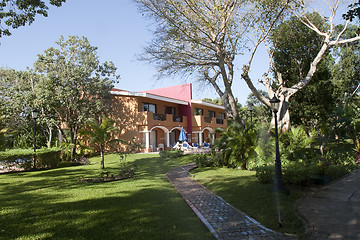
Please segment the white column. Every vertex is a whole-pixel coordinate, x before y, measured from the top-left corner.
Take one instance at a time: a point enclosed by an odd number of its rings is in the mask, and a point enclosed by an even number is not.
[[[145,136],[146,146],[146,152],[147,152],[150,146],[150,132],[146,131],[148,132],[145,132]]]
[[[169,131],[167,131],[165,132],[166,142],[166,147],[170,147],[170,136]]]
[[[197,133],[199,134],[199,146],[202,146],[203,145],[202,132]]]

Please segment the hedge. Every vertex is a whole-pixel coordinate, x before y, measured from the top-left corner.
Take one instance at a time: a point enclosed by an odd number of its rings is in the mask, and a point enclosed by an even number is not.
[[[11,168],[16,167],[20,168],[29,169],[32,167],[32,161],[34,154],[34,149],[11,149],[13,150],[8,150],[0,152],[0,164],[5,168]],[[36,160],[38,168],[56,168],[61,160],[61,148],[45,148],[43,149],[37,149],[36,154]]]

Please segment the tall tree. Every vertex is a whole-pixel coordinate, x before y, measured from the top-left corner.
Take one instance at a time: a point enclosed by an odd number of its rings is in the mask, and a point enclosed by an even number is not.
[[[336,87],[335,90],[336,94],[341,102],[345,104],[358,93],[360,92],[360,46],[355,43],[349,43],[338,47],[334,49],[333,54],[336,60],[336,64],[334,66],[332,70],[332,78],[333,82]],[[360,31],[358,26],[350,26],[347,36],[355,33]]]
[[[290,86],[286,86],[287,79],[284,78],[284,73],[276,70],[276,78],[272,79],[267,76],[260,81],[265,87],[270,97],[276,96],[280,101],[280,109],[277,113],[279,125],[281,131],[288,131],[290,126],[289,99],[295,94],[304,88],[312,80],[315,73],[320,62],[329,50],[331,48],[340,44],[358,41],[360,40],[359,33],[349,37],[342,38],[348,27],[349,21],[345,23],[340,31],[336,28],[335,21],[335,17],[340,5],[344,1],[338,0],[325,3],[329,6],[328,16],[322,15],[327,24],[325,29],[323,28],[323,24],[319,25],[307,17],[306,12],[308,5],[303,1],[295,1],[295,4],[290,5],[290,12],[294,15],[307,27],[318,34],[322,39],[322,44],[318,49],[316,55],[311,60],[308,71],[303,76],[299,76],[299,81]],[[247,64],[243,68],[242,78],[243,78],[255,96],[267,106],[270,107],[270,103],[269,99],[262,95],[254,85],[249,73],[252,63],[254,55],[263,39],[264,38],[258,38],[258,39]]]
[[[14,132],[14,139],[20,147],[30,147],[33,141],[31,112],[34,107],[34,87],[39,80],[39,76],[30,71],[18,71],[11,69],[0,68],[0,111],[2,114],[2,121],[5,128]],[[42,145],[41,141],[36,142]],[[38,131],[36,132],[40,134],[42,132]]]
[[[48,7],[44,1],[38,0],[2,0],[0,3],[0,38],[4,35],[11,35],[10,31],[8,27],[13,28],[13,29],[33,23],[37,14],[42,15],[46,17],[48,16]],[[59,7],[67,0],[49,0],[49,4]]]
[[[97,47],[91,46],[86,37],[70,36],[66,41],[62,36],[57,43],[57,48],[53,47],[47,49],[43,55],[38,55],[38,59],[34,64],[35,70],[44,75],[37,87],[37,98],[42,102],[44,109],[54,114],[59,121],[54,123],[64,137],[64,141],[69,140],[73,144],[72,157],[75,156],[78,132],[81,127],[90,119],[103,114],[106,109],[109,105],[108,102],[112,85],[119,77],[116,73],[116,68],[111,61],[100,64],[96,51]],[[68,128],[68,132],[63,130]]]
[[[272,41],[274,67],[277,71],[282,73],[282,77],[286,79],[285,86],[290,87],[300,81],[303,76],[309,71],[311,60],[316,57],[318,50],[321,46],[323,40],[321,36],[307,27],[297,18],[293,16],[289,20],[282,23],[270,34],[270,41]],[[335,105],[335,99],[333,95],[334,86],[330,80],[330,70],[332,63],[329,51],[324,57],[319,64],[311,82],[301,91],[293,96],[289,102],[289,109],[291,112],[291,123],[297,125],[306,125],[310,127],[318,127],[320,122],[326,120],[327,113],[331,112]],[[308,20],[309,19],[323,30],[326,26],[324,21],[318,13],[312,13],[307,15]]]
[[[232,88],[235,70],[235,58],[243,53],[249,28],[258,24],[269,26],[276,22],[286,6],[282,1],[270,1],[226,0],[211,1],[205,0],[134,0],[140,7],[141,11],[156,22],[156,28],[154,32],[154,39],[149,45],[140,59],[156,65],[161,75],[172,74],[196,75],[199,80],[203,80],[213,87],[221,99],[229,118],[239,119],[239,114]]]

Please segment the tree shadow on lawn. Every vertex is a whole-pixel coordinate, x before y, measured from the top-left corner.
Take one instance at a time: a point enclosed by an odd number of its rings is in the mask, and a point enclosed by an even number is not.
[[[175,191],[163,189],[143,189],[139,191],[123,193],[115,196],[88,199],[64,202],[61,195],[56,199],[51,196],[27,193],[25,199],[18,196],[8,196],[2,204],[0,239],[13,239],[17,238],[44,239],[211,239],[211,235],[204,225],[196,217]],[[16,204],[17,208],[12,208],[10,204]]]
[[[164,176],[166,172],[176,166],[178,162],[169,162],[163,161],[158,158],[144,158],[133,161],[138,165],[140,170],[134,178],[115,182],[89,184],[77,182],[77,177],[95,170],[80,167],[72,168],[57,169],[40,172],[20,173],[0,178],[5,183],[0,186],[1,194],[0,199],[1,204],[0,219],[0,239],[13,239],[17,238],[34,239],[212,239],[213,237],[208,230],[195,215]]]
[[[42,171],[30,172],[22,172],[5,175],[2,176],[2,186],[3,190],[7,192],[7,194],[14,194],[22,192],[33,191],[39,189],[51,188],[54,190],[58,189],[71,188],[71,187],[76,189],[77,185],[73,183],[76,182],[77,178],[83,174],[90,172],[81,166],[76,168],[67,168],[47,170]]]
[[[301,195],[298,191],[290,191],[290,194],[279,193],[279,195],[281,222],[283,227],[280,229],[278,222],[278,214],[276,196],[272,184],[262,184],[256,181],[255,176],[231,176],[217,175],[215,174],[210,177],[198,178],[195,172],[195,179],[217,195],[222,197],[226,201],[235,207],[258,221],[265,226],[273,230],[277,231],[298,234],[300,237],[304,232],[304,227],[303,223],[296,213],[294,204]],[[205,171],[199,168],[198,172]]]

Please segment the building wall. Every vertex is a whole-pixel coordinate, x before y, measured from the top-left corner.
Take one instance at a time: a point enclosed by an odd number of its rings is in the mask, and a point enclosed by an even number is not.
[[[219,117],[220,112],[221,113],[225,114],[225,110],[217,108],[213,108],[209,106],[205,106],[200,104],[194,103],[192,103],[192,130],[195,131],[201,131],[205,128],[208,127],[212,129],[221,128],[225,129],[227,126],[227,121],[225,118],[222,124],[217,123],[216,119],[220,118]],[[208,117],[208,114],[209,110],[215,112],[215,118],[211,118],[211,122],[207,122],[204,117]],[[195,115],[195,109],[198,108],[203,109],[203,115]]]
[[[138,125],[144,122],[145,118],[143,115],[138,112],[138,101],[136,97],[132,97],[113,95],[112,98],[111,111],[110,109],[111,117],[116,121],[116,126],[119,130],[116,137],[122,139],[126,141],[136,140],[137,142],[141,142],[141,139],[139,139],[138,130]]]
[[[169,143],[173,143],[173,135],[178,137],[179,129],[183,127],[191,137],[187,140],[190,142],[194,142],[196,135],[198,139],[200,134],[202,134],[202,142],[211,142],[210,136],[215,128],[221,128],[225,129],[227,125],[226,119],[223,120],[223,124],[219,124],[216,120],[219,116],[219,112],[225,114],[225,110],[192,102],[190,109],[190,102],[188,106],[169,102],[136,96],[130,96],[112,95],[112,105],[111,116],[116,122],[116,126],[120,129],[118,137],[127,141],[134,140],[140,143],[145,143],[144,138],[146,133],[151,131],[151,145],[158,146],[160,143],[166,145],[167,136],[165,132],[172,134],[172,139]],[[154,119],[154,114],[149,111],[143,111],[143,103],[155,104],[157,113],[163,114],[162,119],[163,121]],[[172,114],[165,114],[165,107],[175,107],[175,115],[182,115],[182,122],[174,121]],[[205,119],[208,115],[208,110],[215,111],[215,118],[211,118],[209,123]],[[203,109],[203,116],[196,116],[194,112],[196,107]],[[189,122],[191,122],[191,126],[189,128]],[[185,115],[188,114],[189,118]]]

